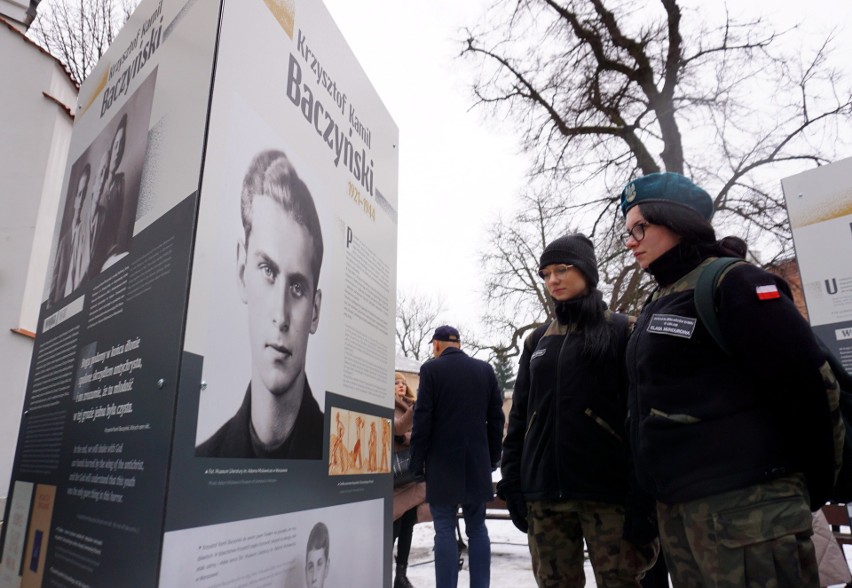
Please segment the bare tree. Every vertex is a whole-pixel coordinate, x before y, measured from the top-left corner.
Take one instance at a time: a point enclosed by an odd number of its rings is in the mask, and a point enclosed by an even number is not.
[[[553,239],[573,231],[565,224],[569,216],[566,198],[542,193],[522,194],[517,210],[505,217],[499,218],[488,229],[488,242],[481,259],[486,279],[484,295],[487,304],[484,322],[498,341],[504,341],[507,334],[510,338],[508,343],[494,345],[490,350],[497,356],[512,350],[511,356],[516,354],[525,335],[539,325],[553,317],[553,306],[544,284],[538,275],[538,260],[546,244]]]
[[[460,333],[461,348],[470,356],[476,356],[489,361],[493,360],[494,354],[494,346],[484,342],[478,330],[465,323],[452,324]]]
[[[438,319],[444,309],[443,301],[426,295],[398,291],[397,296],[396,321],[396,331],[397,349],[402,355],[422,362],[429,357],[429,348],[428,344],[434,329],[438,324]]]
[[[404,356],[422,362],[431,357],[431,337],[435,328],[446,322],[442,317],[446,307],[443,299],[423,294],[398,291],[397,296],[396,321],[396,342],[398,352]],[[493,356],[493,347],[483,343],[476,331],[461,323],[452,323],[459,332],[463,349],[470,355],[476,355],[484,351]]]
[[[109,47],[138,4],[140,0],[43,0],[39,6],[37,15],[28,32],[29,36],[63,64],[77,84],[81,85],[86,77]]]
[[[829,60],[831,35],[813,50],[788,51],[782,40],[795,38],[795,30],[778,33],[760,19],[744,21],[727,14],[718,22],[697,12],[684,13],[678,0],[496,0],[488,14],[492,21],[468,30],[461,55],[470,59],[479,73],[472,86],[478,104],[515,122],[526,150],[533,155],[532,180],[542,193],[560,194],[555,204],[543,197],[540,211],[567,217],[596,241],[603,280],[611,291],[611,307],[634,308],[647,281],[625,255],[618,238],[623,222],[615,204],[622,187],[633,177],[663,170],[686,174],[712,193],[720,225],[762,249],[765,264],[790,254],[791,234],[777,177],[834,160],[849,138],[849,120],[852,116],[852,94]],[[500,220],[492,228],[491,250],[501,238],[503,259],[491,265],[493,279],[486,299],[507,301],[518,318],[503,325],[503,333],[513,333],[513,343],[538,320],[533,308],[542,306],[543,290],[520,259],[532,260],[544,241],[539,225],[558,226],[558,219],[541,218],[522,231]]]

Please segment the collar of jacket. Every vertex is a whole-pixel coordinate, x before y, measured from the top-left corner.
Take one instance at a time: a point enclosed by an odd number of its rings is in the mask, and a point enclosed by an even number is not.
[[[444,357],[458,353],[465,355],[464,351],[459,348],[453,347],[447,347],[441,354],[438,358],[434,358],[436,359]]]
[[[672,284],[690,272],[710,255],[702,253],[695,245],[680,242],[651,263],[647,270],[655,279],[660,286],[664,287]]]

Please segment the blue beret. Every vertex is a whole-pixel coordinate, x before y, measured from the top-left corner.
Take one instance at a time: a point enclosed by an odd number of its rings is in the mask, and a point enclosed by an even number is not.
[[[709,222],[712,218],[714,213],[713,200],[707,192],[682,175],[671,172],[663,172],[645,175],[630,182],[622,191],[620,204],[622,212],[625,216],[627,211],[635,205],[645,202],[657,202],[678,204],[693,209]]]

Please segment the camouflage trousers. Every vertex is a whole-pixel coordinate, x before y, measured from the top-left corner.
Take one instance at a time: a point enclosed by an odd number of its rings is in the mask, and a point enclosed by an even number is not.
[[[639,581],[653,565],[659,552],[659,546],[656,540],[646,546],[637,546],[622,539],[624,520],[624,509],[619,506],[599,502],[579,501],[534,501],[528,503],[528,538],[533,570],[539,588],[585,587],[584,559],[583,544],[585,539],[598,588],[640,587]]]
[[[805,485],[801,476],[795,475],[693,501],[671,505],[657,504],[660,535],[664,555],[675,588],[815,588],[819,586],[817,563],[813,544],[810,538],[812,534],[812,517],[809,509]]]

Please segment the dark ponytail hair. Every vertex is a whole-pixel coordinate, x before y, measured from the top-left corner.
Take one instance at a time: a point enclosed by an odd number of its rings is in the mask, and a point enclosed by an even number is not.
[[[587,312],[583,312],[581,316],[590,317],[588,325],[584,327],[584,346],[581,353],[583,357],[593,363],[601,364],[616,357],[617,351],[614,347],[616,339],[613,324],[605,319],[606,306],[603,300],[603,294],[596,288],[592,288],[587,298],[589,307]]]
[[[741,238],[734,236],[727,236],[718,241],[719,247],[724,251],[726,256],[745,259],[748,252],[748,244]]]
[[[719,256],[745,258],[748,251],[748,246],[744,240],[738,237],[730,236],[717,240],[712,224],[697,212],[689,207],[658,202],[644,202],[637,205],[647,223],[664,226],[680,237],[684,245],[691,246],[704,256]]]
[[[557,318],[563,323],[574,322],[578,330],[583,331],[584,341],[580,357],[593,363],[599,364],[615,357],[615,351],[612,347],[615,335],[611,324],[606,319],[606,308],[601,291],[594,287],[589,287],[588,294],[562,302],[555,302]]]

